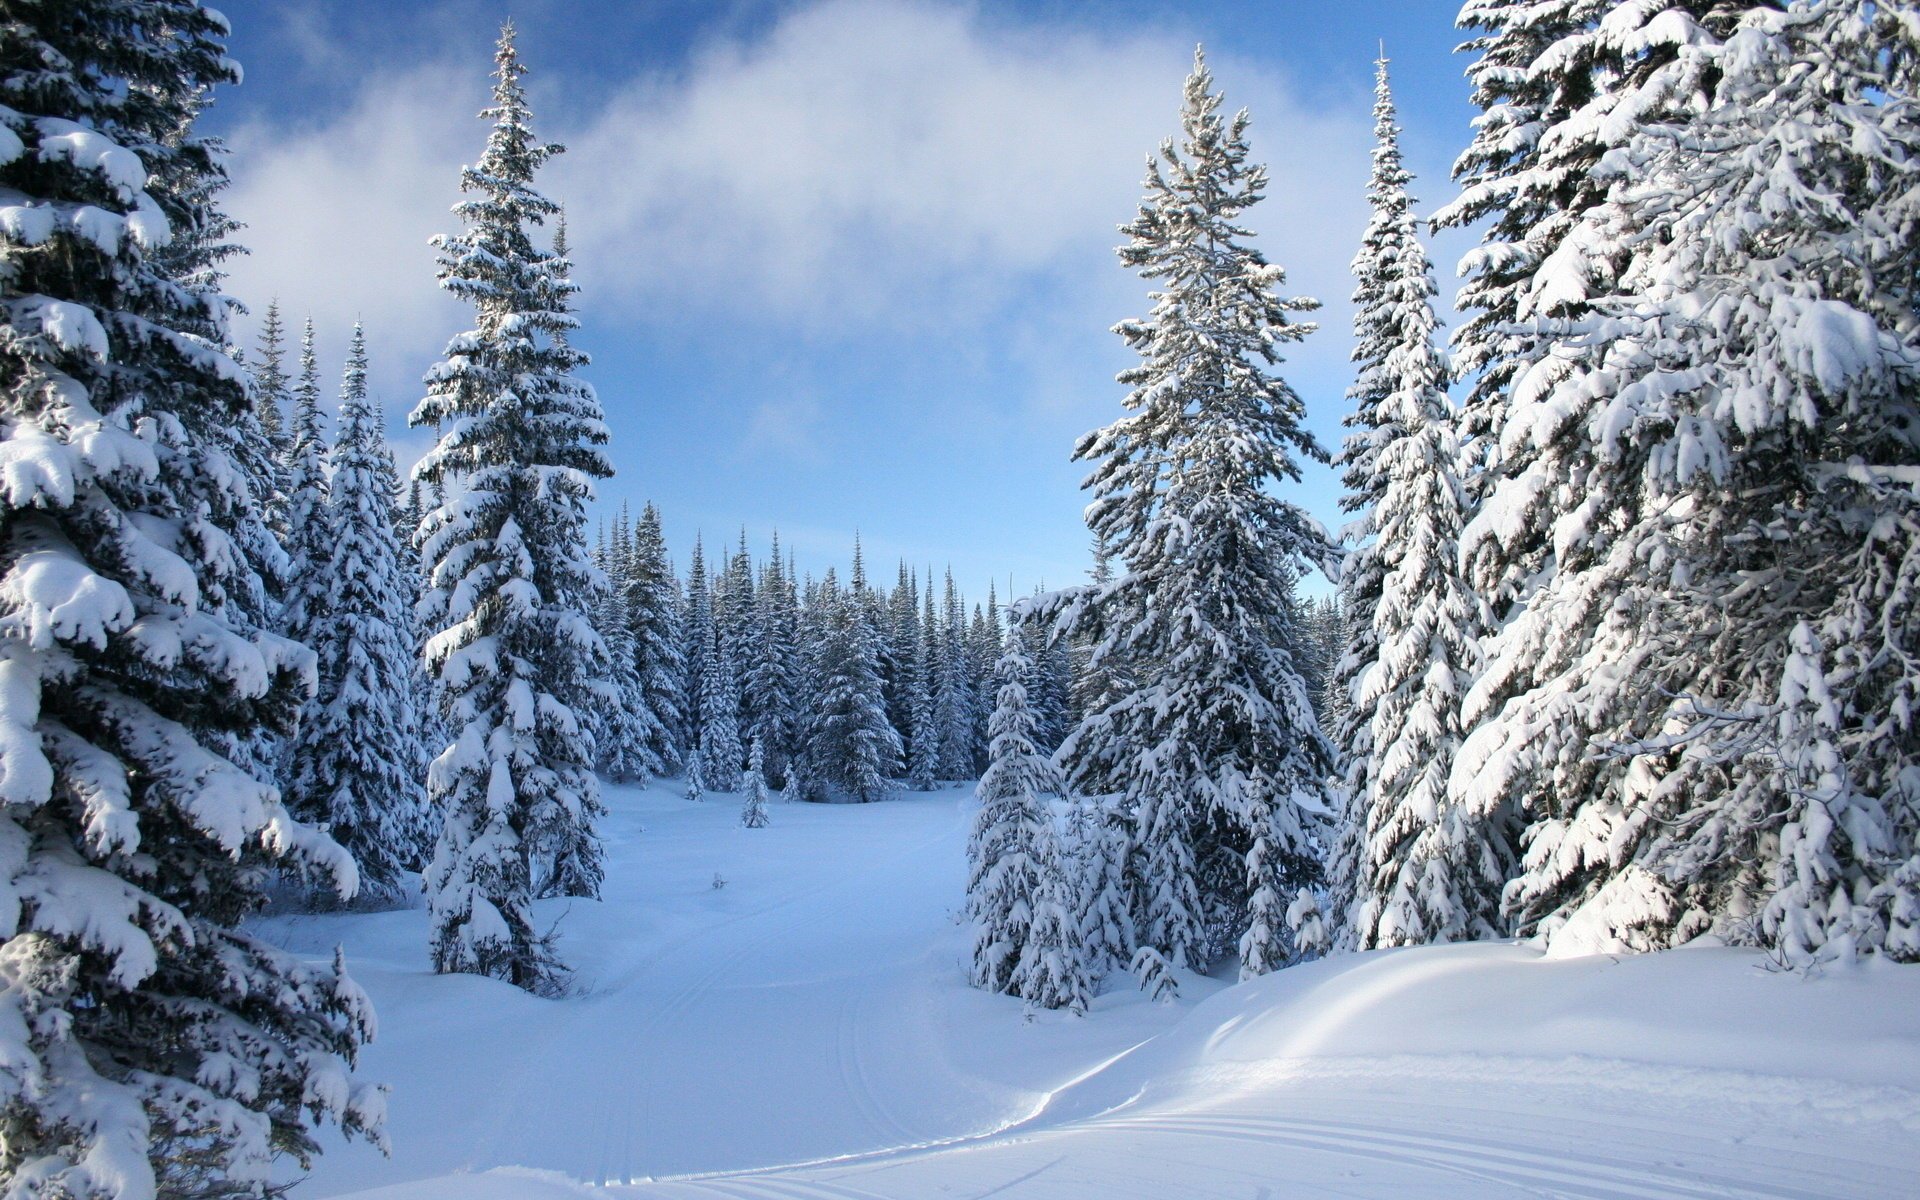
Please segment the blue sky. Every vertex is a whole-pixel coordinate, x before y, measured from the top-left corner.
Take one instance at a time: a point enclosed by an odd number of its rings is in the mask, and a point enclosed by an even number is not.
[[[1146,310],[1146,285],[1117,264],[1115,226],[1133,215],[1147,152],[1176,130],[1180,82],[1200,41],[1230,104],[1250,109],[1255,152],[1273,173],[1269,197],[1248,219],[1270,259],[1288,268],[1287,291],[1323,300],[1319,329],[1280,370],[1305,397],[1317,436],[1336,449],[1349,374],[1348,263],[1364,221],[1373,57],[1386,41],[1418,194],[1429,212],[1452,194],[1445,175],[1472,118],[1450,0],[1153,4],[1130,0],[957,4],[936,0],[366,3],[224,0],[247,82],[220,94],[209,122],[233,144],[231,204],[253,253],[234,270],[233,291],[258,312],[274,294],[294,318],[314,314],[331,391],[351,320],[367,321],[376,387],[405,460],[425,448],[403,425],[423,372],[467,315],[434,287],[430,234],[450,230],[458,167],[479,154],[492,41],[503,16],[517,20],[539,129],[570,146],[541,182],[570,212],[591,378],[608,412],[618,476],[602,485],[602,507],[656,500],[682,563],[697,531],[730,545],[743,524],[757,549],[775,527],[814,572],[847,559],[856,528],[883,578],[897,559],[954,570],[969,594],[1077,581],[1087,562],[1075,438],[1119,415],[1127,352],[1109,326]],[[1294,496],[1329,523],[1340,520],[1334,472],[1310,463]],[[1434,247],[1445,296],[1465,241],[1455,234]]]

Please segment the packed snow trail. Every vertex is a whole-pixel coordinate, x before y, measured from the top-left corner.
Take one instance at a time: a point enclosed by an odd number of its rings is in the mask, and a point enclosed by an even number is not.
[[[423,911],[281,918],[261,923],[267,936],[317,958],[344,942],[352,971],[378,1005],[381,1034],[362,1059],[363,1077],[390,1083],[391,1161],[359,1145],[331,1146],[299,1194],[315,1198],[421,1177],[510,1166],[552,1171],[584,1184],[773,1165],[925,1143],[994,1130],[1031,1115],[1052,1088],[1173,1023],[1179,1013],[1123,995],[1110,1020],[1022,1019],[1020,1004],[965,987],[964,859],[971,790],[958,788],[866,805],[772,804],[768,829],[740,829],[738,798],[714,792],[696,804],[665,784],[649,790],[609,787],[604,900],[540,903],[541,927],[559,921],[559,953],[575,970],[576,996],[559,1002],[532,998],[494,980],[427,973]]]
[[[377,1189],[383,1200],[539,1200],[616,1192],[632,1200],[1030,1197],[1044,1200],[1343,1197],[1828,1200],[1920,1194],[1920,968],[1876,964],[1811,979],[1769,972],[1751,953],[1700,948],[1641,958],[1549,960],[1522,946],[1478,945],[1344,956],[1232,988],[1190,977],[1179,1005],[1153,1006],[1127,986],[1099,997],[1091,1017],[1023,1016],[1018,1002],[965,988],[966,934],[958,924],[969,797],[963,789],[851,807],[773,804],[771,828],[740,830],[733,796],[690,803],[671,790],[610,789],[606,900],[542,905],[578,975],[575,998],[541,1001],[489,980],[427,974],[422,911],[265,921],[266,934],[319,958],[338,940],[381,1010],[381,1035],[362,1061],[365,1077],[391,1082],[392,1161],[361,1146],[332,1146],[297,1194],[317,1198]]]

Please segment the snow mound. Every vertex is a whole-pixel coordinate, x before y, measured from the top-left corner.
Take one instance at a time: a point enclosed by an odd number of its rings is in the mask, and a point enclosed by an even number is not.
[[[969,932],[958,922],[971,794],[956,789],[869,805],[777,804],[769,828],[741,830],[735,798],[610,787],[605,901],[542,904],[539,924],[561,920],[562,951],[580,972],[578,994],[550,1002],[485,979],[427,973],[423,910],[276,918],[260,931],[316,960],[344,940],[350,964],[381,1010],[381,1035],[362,1058],[365,1078],[391,1083],[392,1160],[357,1146],[331,1146],[295,1199],[571,1200],[588,1191],[629,1199],[1030,1197],[1036,1200],[1533,1197],[1812,1200],[1920,1195],[1920,969],[1875,963],[1809,977],[1772,971],[1755,952],[1705,946],[1647,956],[1550,958],[1523,944],[1456,945],[1335,957],[1234,986],[1184,976],[1179,1004],[1151,1005],[1126,981],[1095,999],[1090,1017],[1023,1016],[1019,1001],[965,987]]]

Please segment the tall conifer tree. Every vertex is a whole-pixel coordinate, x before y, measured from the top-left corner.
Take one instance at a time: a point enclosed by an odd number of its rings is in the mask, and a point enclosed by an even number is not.
[[[513,26],[506,25],[497,44],[492,130],[480,160],[462,172],[464,233],[439,238],[442,287],[475,306],[477,325],[456,337],[427,378],[429,392],[410,419],[444,432],[414,471],[442,489],[442,501],[423,523],[424,552],[430,567],[424,608],[436,631],[426,653],[440,680],[456,739],[433,763],[428,788],[447,816],[427,878],[434,968],[487,974],[542,993],[559,986],[562,970],[530,916],[537,852],[557,891],[592,895],[601,877],[593,823],[601,808],[582,719],[593,681],[605,675],[606,649],[587,616],[592,576],[584,535],[584,507],[596,480],[612,472],[599,447],[607,436],[597,398],[573,373],[586,357],[567,344],[569,283],[564,265],[535,247],[532,231],[558,210],[533,187],[534,172],[561,148],[538,140],[532,132]]]
[[[1377,62],[1374,163],[1369,198],[1373,213],[1354,264],[1357,382],[1348,394],[1357,403],[1343,457],[1349,508],[1362,513],[1356,533],[1372,539],[1350,554],[1342,579],[1342,600],[1353,613],[1351,643],[1335,671],[1352,700],[1341,734],[1347,760],[1348,815],[1335,872],[1336,905],[1356,946],[1413,944],[1492,935],[1500,926],[1499,897],[1511,860],[1502,828],[1475,821],[1447,798],[1447,782],[1461,734],[1460,701],[1471,681],[1482,622],[1478,601],[1458,572],[1458,545],[1465,504],[1444,359],[1434,345],[1433,273],[1417,232],[1385,58]]]
[[[170,238],[206,238],[231,225],[211,204],[225,175],[214,145],[191,127],[208,88],[235,80],[221,17],[187,0],[68,0],[13,8],[0,28],[1,179],[14,215],[0,230],[6,324],[0,335],[0,392],[8,472],[0,573],[0,846],[8,862],[0,904],[0,1176],[18,1196],[92,1200],[262,1196],[278,1153],[309,1160],[321,1120],[377,1135],[380,1101],[373,1089],[346,1082],[358,1046],[373,1032],[370,1005],[338,965],[311,968],[242,932],[271,867],[317,873],[352,891],[352,860],[322,832],[290,820],[273,788],[248,774],[222,750],[288,726],[313,663],[306,650],[258,627],[260,583],[242,539],[260,517],[227,448],[227,429],[249,413],[243,373],[225,352],[231,303],[213,284],[200,249],[167,254]]]
[[[377,419],[367,395],[364,331],[355,324],[342,390],[336,438],[330,457],[327,528],[332,541],[330,557],[317,571],[329,587],[313,615],[311,635],[318,662],[318,689],[306,707],[292,752],[286,787],[288,808],[302,819],[331,831],[358,863],[363,897],[389,905],[401,897],[401,873],[422,857],[417,841],[424,824],[411,607],[415,599],[404,586],[393,522],[393,496]]]
[[[1510,919],[1565,952],[1665,947],[1704,932],[1765,945],[1794,964],[1877,949],[1920,956],[1920,817],[1912,783],[1916,510],[1908,479],[1920,463],[1920,356],[1910,291],[1920,230],[1912,15],[1866,0],[1818,0],[1785,8],[1769,3],[1698,5],[1658,14],[1619,4],[1582,35],[1626,60],[1586,79],[1604,92],[1564,124],[1584,133],[1597,109],[1636,116],[1600,126],[1610,137],[1586,184],[1592,203],[1563,215],[1565,243],[1608,269],[1579,274],[1578,299],[1521,346],[1495,346],[1508,385],[1487,503],[1463,536],[1463,550],[1482,591],[1526,579],[1525,604],[1489,643],[1487,670],[1467,701],[1475,726],[1456,761],[1454,787],[1477,811],[1525,814],[1524,862],[1506,892]],[[1544,179],[1559,134],[1550,125],[1514,177]],[[1552,296],[1564,273],[1543,262],[1529,285]],[[1562,55],[1543,53],[1526,69],[1534,77],[1567,70]]]
[[[1124,797],[1139,846],[1142,964],[1157,991],[1164,986],[1159,964],[1194,969],[1241,940],[1243,967],[1257,970],[1273,962],[1264,942],[1241,937],[1264,927],[1261,897],[1276,898],[1317,879],[1316,814],[1327,810],[1324,782],[1333,762],[1290,652],[1297,639],[1293,586],[1307,566],[1336,556],[1324,533],[1302,509],[1275,496],[1271,486],[1300,478],[1295,456],[1327,457],[1303,425],[1302,401],[1269,367],[1278,362],[1277,345],[1300,339],[1314,327],[1291,318],[1316,304],[1275,294],[1284,274],[1253,249],[1236,218],[1262,197],[1266,170],[1248,161],[1246,112],[1226,120],[1199,53],[1186,85],[1181,146],[1169,140],[1149,163],[1145,197],[1121,260],[1158,284],[1151,315],[1115,327],[1143,362],[1121,374],[1130,415],[1080,440],[1074,456],[1091,462],[1089,524],[1127,567],[1112,585],[1069,593],[1064,632],[1087,631],[1100,642],[1095,654],[1120,652],[1140,667],[1135,685],[1086,718],[1062,750],[1064,761],[1111,780]]]
[[[1033,669],[1017,634],[1009,634],[994,673],[999,684],[993,716],[990,762],[977,787],[978,804],[969,845],[968,912],[975,926],[971,978],[975,987],[1020,995],[1036,1006],[1084,1011],[1091,991],[1080,941],[1080,924],[1057,842],[1047,796],[1064,794],[1064,779],[1033,741],[1035,722],[1027,704],[1026,681]]]

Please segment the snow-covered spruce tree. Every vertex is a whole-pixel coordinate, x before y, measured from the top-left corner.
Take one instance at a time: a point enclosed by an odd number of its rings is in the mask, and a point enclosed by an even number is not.
[[[889,719],[904,744],[910,745],[914,720],[914,694],[912,681],[919,647],[919,600],[915,577],[903,558],[898,565],[895,587],[886,596],[885,621],[887,655],[883,664],[886,684]]]
[[[795,739],[797,701],[794,684],[796,615],[792,608],[793,595],[776,532],[773,536],[771,557],[761,572],[755,594],[756,613],[754,638],[743,691],[753,696],[754,725],[746,731],[751,742],[761,743],[767,780],[784,782]]]
[[[914,656],[905,682],[910,720],[907,744],[908,785],[915,791],[933,791],[937,785],[939,760],[939,730],[936,719],[933,685],[936,665],[937,630],[933,619],[931,577],[924,597],[922,618],[918,623]]]
[[[258,365],[253,370],[255,387],[254,407],[261,425],[275,450],[284,454],[286,435],[286,407],[290,401],[290,385],[284,362],[285,330],[278,299],[270,300],[263,316],[256,356]]]
[[[1400,147],[1386,59],[1377,62],[1373,174],[1368,193],[1372,214],[1354,264],[1357,381],[1348,394],[1356,406],[1343,456],[1348,509],[1360,513],[1353,535],[1370,539],[1349,554],[1342,580],[1342,603],[1354,613],[1350,643],[1335,671],[1352,702],[1340,734],[1346,761],[1347,813],[1334,870],[1334,907],[1346,925],[1346,940],[1358,949],[1490,936],[1500,927],[1499,895],[1512,861],[1502,830],[1476,821],[1447,799],[1447,781],[1461,736],[1459,704],[1471,681],[1483,619],[1459,568],[1458,540],[1465,517],[1459,450],[1446,388],[1447,367],[1436,346],[1432,270],[1419,238]]]
[[[684,595],[678,597],[680,645],[685,703],[682,742],[686,755],[690,757],[699,753],[702,730],[702,691],[714,635],[711,592],[706,568],[703,536],[696,534]]]
[[[1070,857],[1083,958],[1090,976],[1097,980],[1111,971],[1129,967],[1138,948],[1134,915],[1137,889],[1130,867],[1134,860],[1130,823],[1120,807],[1104,798],[1071,796],[1067,852]]]
[[[990,743],[989,723],[997,692],[996,672],[1003,636],[996,587],[990,580],[988,601],[985,609],[976,606],[968,635],[967,657],[973,694],[975,719],[972,735],[974,776],[984,772]],[[1033,692],[1030,673],[1028,686],[1030,702]]]
[[[741,818],[742,826],[748,828],[765,828],[769,823],[768,798],[768,786],[765,773],[764,742],[756,737],[753,742],[746,776],[743,787],[745,797],[743,803]]]
[[[964,606],[949,568],[946,574],[940,638],[940,659],[934,695],[935,721],[939,736],[938,769],[939,778],[949,780],[974,779],[973,756],[976,692],[966,636]]]
[[[737,745],[736,771],[744,763],[753,728],[758,724],[759,716],[754,699],[747,686],[759,637],[754,571],[748,545],[746,531],[743,526],[735,553],[729,559],[716,593],[716,621],[721,647],[720,661],[725,670],[734,705],[734,722]]]
[[[427,509],[421,482],[415,478],[409,480],[406,501],[395,509],[396,542],[399,548],[402,592],[411,598],[407,610],[402,614],[411,638],[413,667],[412,682],[417,730],[414,776],[424,783],[432,760],[452,739],[435,677],[427,670],[424,652],[425,634],[417,611],[425,589],[420,549],[420,523]],[[420,810],[421,823],[415,838],[414,855],[407,868],[424,874],[439,836],[445,816],[439,806],[423,801]],[[391,444],[387,442],[384,456],[391,465]],[[384,435],[384,415],[380,423]]]
[[[1616,102],[1647,115],[1594,171],[1606,201],[1586,211],[1568,238],[1618,247],[1619,273],[1571,319],[1545,328],[1556,371],[1519,377],[1489,505],[1462,539],[1478,582],[1511,577],[1535,543],[1554,547],[1530,605],[1491,642],[1487,674],[1468,701],[1478,723],[1455,764],[1455,788],[1484,811],[1515,804],[1528,813],[1522,870],[1506,893],[1512,919],[1562,951],[1666,947],[1703,932],[1766,945],[1795,965],[1879,948],[1904,959],[1920,955],[1920,797],[1915,784],[1913,596],[1920,517],[1910,483],[1920,462],[1920,332],[1908,284],[1920,266],[1920,130],[1914,90],[1917,33],[1910,13],[1862,0],[1823,0],[1790,6],[1725,6],[1700,26],[1663,22],[1672,60]],[[1698,81],[1704,97],[1684,110],[1657,107],[1680,81]]]
[[[719,624],[712,621],[699,694],[701,722],[699,750],[702,767],[702,782],[706,788],[727,792],[739,791],[742,756],[737,718],[738,693]]]
[[[1026,652],[1033,663],[1029,692],[1030,705],[1034,712],[1036,742],[1044,752],[1051,754],[1068,733],[1069,693],[1071,685],[1071,665],[1064,640],[1053,637],[1045,622],[1017,620],[1014,626],[1021,635]]]
[[[1314,829],[1328,806],[1325,781],[1333,761],[1289,652],[1296,640],[1293,584],[1309,562],[1329,563],[1338,554],[1315,521],[1272,493],[1272,484],[1299,478],[1294,454],[1326,458],[1302,423],[1302,403],[1289,386],[1266,369],[1277,361],[1276,344],[1301,339],[1312,327],[1289,318],[1315,304],[1274,294],[1283,274],[1253,249],[1235,218],[1260,198],[1267,172],[1247,161],[1246,113],[1225,121],[1198,52],[1183,106],[1184,143],[1166,142],[1149,162],[1145,198],[1121,260],[1160,285],[1151,316],[1115,327],[1143,361],[1118,377],[1132,388],[1126,417],[1080,440],[1074,457],[1098,463],[1089,476],[1089,524],[1127,567],[1114,583],[1061,595],[1061,634],[1093,636],[1096,657],[1120,651],[1138,669],[1137,683],[1084,720],[1059,753],[1077,773],[1111,780],[1134,824],[1140,875],[1139,940],[1171,968],[1201,968],[1247,932],[1249,901],[1286,895],[1319,875]]]
[[[194,2],[67,0],[14,7],[0,30],[0,183],[10,196],[0,244],[8,269],[0,283],[0,425],[10,461],[0,571],[0,843],[7,861],[0,901],[0,1175],[12,1196],[93,1200],[263,1196],[276,1154],[310,1159],[320,1121],[378,1136],[380,1095],[347,1075],[373,1020],[365,997],[339,967],[309,968],[239,931],[275,865],[353,881],[352,860],[320,832],[291,821],[274,792],[214,749],[290,723],[312,663],[308,652],[251,624],[243,599],[261,586],[235,536],[253,506],[222,435],[249,407],[243,374],[224,352],[230,301],[162,266],[167,240],[219,224],[207,206],[223,167],[189,122],[206,88],[233,80],[222,19]]]
[[[632,613],[632,543],[624,510],[606,550],[602,567],[608,581],[595,599],[595,623],[608,647],[609,669],[602,698],[598,769],[610,779],[643,784],[664,771],[656,748],[665,741],[665,730],[648,706],[642,681]]]
[[[1072,685],[1069,694],[1071,720],[1061,746],[1086,718],[1103,710],[1134,687],[1133,674],[1118,647],[1095,639],[1089,630],[1080,630],[1068,641],[1073,657]],[[1119,787],[1098,759],[1091,756],[1063,757],[1070,785],[1079,796],[1105,796],[1114,794]],[[1111,552],[1096,532],[1093,548],[1093,564],[1089,573],[1089,603],[1097,605],[1102,592],[1115,582]],[[1043,596],[1029,605],[1035,614],[1044,613],[1051,603]]]
[[[975,987],[1022,996],[1039,1007],[1084,1009],[1090,992],[1065,870],[1060,860],[1047,796],[1065,794],[1064,780],[1033,740],[1034,718],[1027,704],[1026,682],[1032,668],[1017,635],[1009,635],[994,674],[999,685],[993,714],[990,762],[976,789],[978,802],[969,845],[968,914],[975,927],[970,979]]]
[[[352,853],[359,869],[361,899],[387,905],[402,897],[402,874],[419,855],[415,841],[422,823],[412,625],[406,614],[415,599],[404,589],[391,511],[393,499],[382,463],[383,441],[367,394],[364,332],[356,323],[351,340],[330,464],[326,525],[333,540],[329,559],[315,567],[328,589],[312,613],[310,634],[318,662],[318,689],[306,705],[290,755],[285,787],[287,807],[297,818],[326,829]]]
[[[164,210],[183,215],[171,221],[168,240],[151,248],[147,262],[156,273],[201,302],[202,321],[182,321],[175,330],[226,348],[235,364],[245,367],[239,349],[231,343],[226,318],[238,305],[224,294],[225,261],[245,251],[230,240],[241,226],[218,206],[229,181],[223,169],[224,143],[195,133],[196,121],[212,100],[207,89],[188,89],[172,114],[172,127],[160,144],[161,153],[148,156],[150,168],[145,190]],[[246,564],[228,594],[228,622],[248,630],[272,628],[287,572],[285,553],[268,515],[280,493],[279,462],[251,404],[215,427],[219,446],[241,474],[244,496],[224,479],[187,480],[182,504],[222,512],[222,525]],[[209,747],[262,782],[273,782],[280,757],[280,731],[260,725],[238,736],[214,726],[194,731]],[[171,153],[197,141],[205,153]]]
[[[842,796],[864,803],[886,798],[900,767],[901,744],[886,717],[876,642],[866,612],[855,594],[838,587],[831,568],[819,590],[817,631],[811,695],[816,697],[809,722],[805,772],[812,799]]]
[[[1481,115],[1471,144],[1454,165],[1461,194],[1434,218],[1439,227],[1483,227],[1482,245],[1462,260],[1459,306],[1471,314],[1454,334],[1454,371],[1473,382],[1460,415],[1460,434],[1476,468],[1464,477],[1477,503],[1484,503],[1497,477],[1513,472],[1503,464],[1506,420],[1539,401],[1566,369],[1554,352],[1553,321],[1584,315],[1591,297],[1608,294],[1623,268],[1627,245],[1619,236],[1572,237],[1584,214],[1603,201],[1607,185],[1593,169],[1640,124],[1698,107],[1708,81],[1681,62],[1679,52],[1691,38],[1725,30],[1740,11],[1772,0],[1667,0],[1656,6],[1617,0],[1466,0],[1457,23],[1478,32],[1461,48],[1478,55],[1467,71]],[[1555,452],[1567,465],[1551,479],[1537,473],[1525,495],[1510,494],[1499,507],[1525,528],[1507,537],[1506,567],[1483,594],[1500,620],[1527,598],[1553,546],[1544,531],[1554,512],[1580,504],[1578,475],[1589,466],[1564,445]]]
[[[439,238],[441,286],[476,307],[476,328],[453,337],[410,420],[444,430],[414,471],[443,492],[422,526],[428,577],[422,608],[433,630],[426,657],[438,677],[456,739],[433,763],[427,784],[446,820],[427,876],[434,969],[490,975],[538,993],[557,989],[564,971],[531,919],[537,853],[550,890],[578,896],[596,893],[601,872],[593,823],[602,810],[591,766],[595,752],[577,714],[591,703],[590,684],[605,674],[606,649],[587,617],[593,573],[586,550],[584,506],[596,479],[612,472],[598,447],[607,436],[597,398],[573,373],[586,359],[560,336],[572,327],[565,267],[535,247],[531,232],[556,206],[533,188],[533,173],[559,149],[532,134],[511,23],[497,45],[492,131],[478,163],[462,171],[464,233]]]
[[[288,576],[281,608],[280,631],[293,640],[311,645],[318,609],[325,603],[327,584],[323,571],[333,542],[328,524],[326,465],[328,447],[320,419],[320,383],[313,321],[309,316],[303,328],[299,379],[295,387],[284,470],[285,487],[284,538]]]
[[[632,531],[627,553],[627,604],[642,702],[657,721],[649,747],[665,773],[677,770],[683,765],[688,698],[684,689],[685,667],[679,632],[680,593],[663,537],[659,514],[652,502],[647,504]]]

